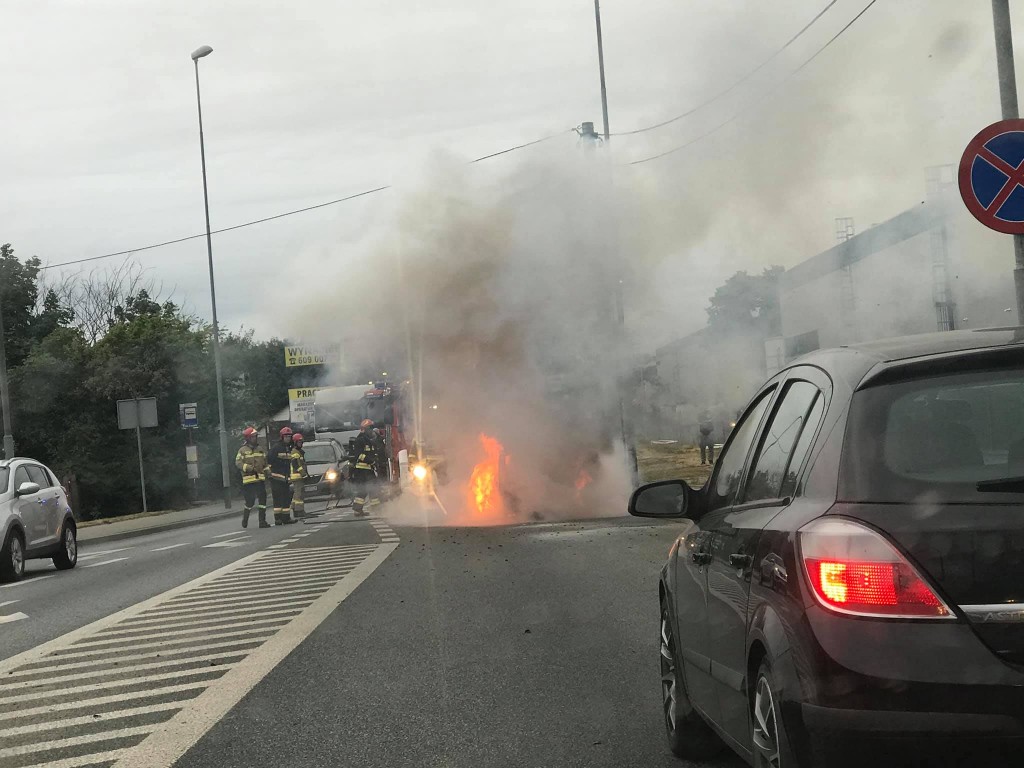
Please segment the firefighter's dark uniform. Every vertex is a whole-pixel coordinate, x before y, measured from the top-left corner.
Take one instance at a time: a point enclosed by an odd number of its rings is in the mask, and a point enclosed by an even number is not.
[[[272,446],[269,457],[271,490],[273,498],[275,522],[279,524],[292,522],[290,514],[292,495],[290,484],[292,446],[279,441]]]
[[[267,473],[268,465],[266,452],[259,446],[252,446],[246,442],[238,451],[235,462],[236,466],[241,473],[244,504],[242,526],[247,527],[250,514],[254,506],[258,508],[258,518],[261,526],[266,526],[267,493],[265,484]]]
[[[306,467],[303,449],[293,442],[291,453],[291,466],[290,479],[292,483],[292,496],[291,509],[296,520],[304,516],[303,482],[309,476]]]
[[[368,513],[366,508],[380,503],[376,495],[377,478],[375,469],[378,459],[378,449],[377,442],[369,431],[363,431],[352,441],[354,465],[351,476],[356,493],[352,507],[354,512],[358,517]]]

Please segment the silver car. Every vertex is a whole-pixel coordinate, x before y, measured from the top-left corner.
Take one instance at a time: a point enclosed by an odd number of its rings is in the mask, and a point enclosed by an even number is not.
[[[58,570],[72,569],[76,564],[78,555],[76,523],[65,492],[51,471],[41,463],[25,458],[0,461],[0,539],[3,543],[0,549],[0,581],[17,581],[24,576],[26,558],[51,558]]]

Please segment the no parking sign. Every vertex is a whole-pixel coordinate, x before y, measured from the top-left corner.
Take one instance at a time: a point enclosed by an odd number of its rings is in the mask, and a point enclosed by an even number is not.
[[[1010,234],[1024,234],[1024,146],[1024,119],[1011,119],[995,123],[982,130],[969,143],[961,159],[958,178],[960,193],[969,211],[984,225],[999,232]]]

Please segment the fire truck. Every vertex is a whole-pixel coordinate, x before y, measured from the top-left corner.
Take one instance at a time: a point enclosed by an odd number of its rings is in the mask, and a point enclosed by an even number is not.
[[[395,386],[388,382],[381,381],[374,384],[323,388],[315,393],[313,418],[314,432],[319,440],[335,439],[346,449],[351,463],[352,444],[364,419],[370,419],[384,438],[384,454],[378,472],[380,478],[387,481],[393,493],[399,492],[402,475],[407,470],[412,428],[409,383]]]

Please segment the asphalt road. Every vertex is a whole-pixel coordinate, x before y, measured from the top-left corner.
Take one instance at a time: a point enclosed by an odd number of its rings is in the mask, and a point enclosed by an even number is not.
[[[0,613],[22,611],[28,617],[0,626],[0,768],[109,766],[378,766],[685,766],[666,749],[661,724],[658,666],[656,578],[678,526],[623,518],[489,528],[426,527],[350,520],[348,512],[321,518],[312,525],[241,531],[234,519],[84,548],[78,570],[57,574],[46,564],[31,581],[0,590]],[[726,758],[715,764],[732,768],[740,762]]]

